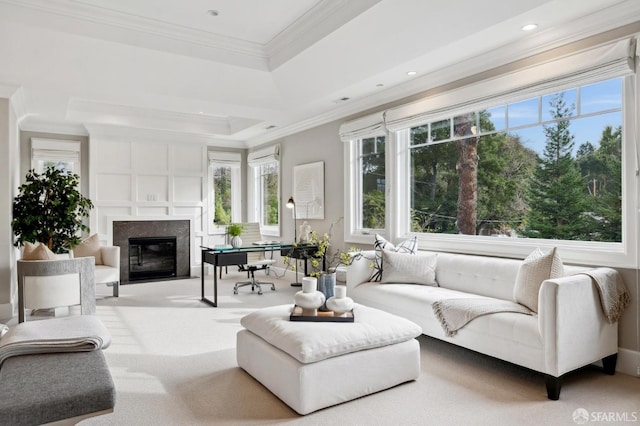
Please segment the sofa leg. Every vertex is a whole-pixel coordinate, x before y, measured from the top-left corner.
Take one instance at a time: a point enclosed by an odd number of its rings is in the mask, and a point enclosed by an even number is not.
[[[555,377],[547,374],[545,377],[546,387],[547,391],[548,399],[553,400],[558,400],[561,388],[561,377]]]
[[[617,353],[610,355],[602,359],[603,369],[606,374],[610,375],[614,375],[615,373],[617,361]]]
[[[113,297],[118,297],[119,295],[119,281],[113,283]]]

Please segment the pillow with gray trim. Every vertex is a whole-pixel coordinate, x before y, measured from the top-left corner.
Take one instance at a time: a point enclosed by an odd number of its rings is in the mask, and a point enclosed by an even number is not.
[[[436,270],[437,254],[421,255],[394,252],[383,250],[381,254],[384,268],[381,272],[380,284],[387,284],[400,283],[407,284],[417,284],[431,286],[438,286],[436,279]]]
[[[401,253],[414,254],[416,253],[417,245],[417,237],[415,236],[401,242],[396,246],[395,246],[380,235],[376,234],[374,243],[375,257],[372,275],[369,281],[380,281],[383,268],[382,251],[388,251]]]
[[[563,263],[555,247],[545,254],[541,249],[537,248],[525,258],[518,271],[514,288],[514,301],[525,306],[535,312],[538,312],[538,295],[542,282],[548,279],[557,278],[563,276]]]

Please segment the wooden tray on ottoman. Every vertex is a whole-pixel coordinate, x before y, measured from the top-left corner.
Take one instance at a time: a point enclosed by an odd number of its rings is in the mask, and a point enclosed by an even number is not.
[[[307,312],[303,312],[302,307],[294,305],[290,315],[290,320],[293,321],[325,322],[354,322],[354,315],[353,310],[347,312],[339,316],[334,316],[334,311],[325,311],[327,312],[316,310],[316,315],[308,315]]]

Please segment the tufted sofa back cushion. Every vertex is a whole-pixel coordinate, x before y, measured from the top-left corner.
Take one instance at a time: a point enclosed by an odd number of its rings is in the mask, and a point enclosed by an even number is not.
[[[492,257],[446,253],[437,253],[436,279],[440,287],[507,300],[512,300],[514,283],[522,260]]]

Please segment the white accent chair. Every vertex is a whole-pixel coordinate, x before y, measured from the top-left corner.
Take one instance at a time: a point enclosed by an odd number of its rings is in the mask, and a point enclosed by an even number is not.
[[[252,292],[256,287],[258,290],[258,294],[262,295],[262,290],[261,285],[271,285],[271,289],[275,292],[275,286],[273,282],[263,282],[255,279],[255,271],[262,270],[268,271],[269,265],[274,264],[275,260],[265,258],[265,251],[259,252],[251,252],[247,253],[247,263],[243,265],[239,265],[239,270],[248,272],[249,276],[249,281],[237,282],[234,287],[234,294],[238,294],[238,288],[251,285]],[[254,243],[262,240],[260,225],[257,223],[244,223],[241,236],[243,246],[250,246]]]
[[[100,248],[102,257],[102,264],[95,264],[95,280],[96,284],[103,284],[113,287],[113,297],[119,297],[120,273],[120,246],[103,246]]]
[[[81,315],[89,315],[94,314],[96,309],[95,296],[95,285],[94,262],[93,258],[88,258],[44,260],[17,260],[19,322],[25,322],[25,310],[68,308],[79,306]]]

